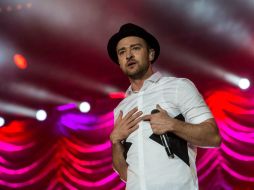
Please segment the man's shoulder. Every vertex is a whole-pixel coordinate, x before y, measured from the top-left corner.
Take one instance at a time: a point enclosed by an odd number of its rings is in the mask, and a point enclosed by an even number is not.
[[[178,84],[189,83],[193,83],[190,79],[186,78],[177,77],[169,76],[162,76],[158,82],[160,83],[158,84],[165,84],[163,83],[168,84],[174,84],[172,83]]]
[[[126,106],[127,103],[128,105],[128,97],[125,97],[124,99],[120,101],[116,107],[114,109],[114,113],[117,113],[121,110]]]

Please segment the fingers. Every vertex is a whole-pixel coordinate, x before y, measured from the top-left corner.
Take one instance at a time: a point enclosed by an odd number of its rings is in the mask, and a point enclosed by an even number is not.
[[[144,112],[140,111],[138,112],[137,112],[127,119],[128,124],[129,123],[135,120],[140,117],[143,113]]]
[[[157,103],[156,108],[161,112],[165,112],[167,110],[165,110],[158,104]]]
[[[136,107],[134,108],[127,113],[124,117],[124,119],[127,119],[131,117],[134,113],[138,111],[138,108]]]
[[[137,125],[139,124],[135,125],[127,131],[129,131],[129,133],[131,133],[138,129],[139,125]]]
[[[164,110],[159,106],[161,105],[157,104],[156,107],[159,111],[160,111]]]
[[[124,116],[123,117],[123,113],[121,110],[116,121],[116,123],[120,126],[125,126],[125,129],[130,129],[137,125],[140,121],[147,121],[151,122],[152,125],[155,122],[152,122],[153,118],[152,114],[150,114],[142,116],[143,112],[142,111],[138,111],[138,108],[136,107],[132,109]],[[166,111],[158,104],[157,103],[156,107],[160,112],[165,113]]]
[[[138,108],[136,107],[131,110],[123,117],[123,113],[121,110],[120,112],[117,119],[115,123],[116,126],[121,126],[125,128],[127,131],[130,127],[131,128],[136,125],[142,120],[140,116],[144,113],[142,111],[138,111]]]
[[[151,115],[144,115],[143,117],[142,115],[142,120],[145,121],[150,121],[151,119]]]
[[[139,109],[135,108],[133,109],[129,112],[127,114],[123,119],[123,123],[128,124],[128,125],[132,122],[134,121],[142,115],[143,113],[142,111],[138,111],[137,113],[137,110]]]
[[[116,124],[123,123],[127,123],[131,121],[127,121],[132,117],[133,117],[133,114],[138,111],[138,108],[136,107],[131,110],[123,117],[123,112],[121,109],[120,112],[115,122]],[[143,114],[138,113],[141,115]]]
[[[123,115],[123,111],[121,109],[120,112],[116,120],[116,123],[120,122],[120,120],[121,120]]]
[[[129,123],[128,125],[131,126],[128,128],[132,128],[137,125],[138,125],[139,122],[143,120],[143,118],[141,117],[139,117]]]

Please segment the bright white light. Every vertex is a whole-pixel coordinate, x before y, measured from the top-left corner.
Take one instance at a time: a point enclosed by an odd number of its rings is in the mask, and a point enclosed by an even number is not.
[[[86,113],[90,111],[90,107],[91,108],[89,103],[87,102],[82,102],[79,106],[80,111],[84,113]]]
[[[19,115],[29,117],[34,118],[36,114],[36,110],[32,109],[31,108],[19,105],[7,102],[0,101],[0,111],[4,113]]]
[[[4,126],[5,122],[4,118],[0,117],[0,127]]]
[[[40,121],[44,121],[47,117],[47,115],[46,111],[42,110],[38,110],[36,113],[36,119]]]
[[[61,104],[65,104],[69,102],[74,102],[74,100],[68,98],[56,93],[54,93],[45,89],[41,88],[40,88],[37,86],[35,86],[30,83],[16,83],[12,82],[14,83],[8,83],[8,90],[12,92],[12,93],[16,93],[18,96],[22,96],[31,98],[38,101],[43,101],[47,100],[47,102],[52,102]],[[42,69],[41,71],[43,71]]]
[[[244,78],[242,78],[241,80],[240,78],[238,85],[241,89],[245,89],[249,88],[250,84],[250,81],[248,79]]]

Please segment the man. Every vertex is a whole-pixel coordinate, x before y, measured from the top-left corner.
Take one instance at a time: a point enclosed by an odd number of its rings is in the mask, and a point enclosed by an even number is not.
[[[112,147],[113,164],[114,168],[119,174],[121,179],[126,181],[126,190],[196,190],[198,187],[195,162],[197,146],[212,147],[216,147],[220,145],[221,140],[217,126],[208,108],[203,99],[193,84],[187,79],[171,77],[164,77],[159,73],[153,71],[152,65],[158,57],[160,52],[160,47],[158,42],[155,37],[142,28],[133,24],[129,23],[122,26],[119,31],[110,38],[107,48],[109,56],[115,63],[119,65],[123,73],[127,75],[130,81],[130,86],[126,93],[126,97],[117,107],[114,111],[115,121],[114,128],[110,136]],[[165,151],[164,142],[164,136],[169,144]],[[185,121],[181,121],[175,118],[174,117],[181,115]]]

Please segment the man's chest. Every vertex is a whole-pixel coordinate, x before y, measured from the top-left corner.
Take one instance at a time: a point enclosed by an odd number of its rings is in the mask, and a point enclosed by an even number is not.
[[[134,93],[126,98],[115,110],[117,115],[121,109],[123,111],[123,115],[125,115],[132,109],[136,107],[138,108],[138,110],[143,112],[143,114],[150,114],[153,109],[156,109],[156,105],[158,104],[164,109],[168,112],[169,115],[173,117],[179,114],[179,111],[176,100],[176,94],[174,89],[165,89],[161,86],[155,86],[146,90],[138,92],[139,93]]]

